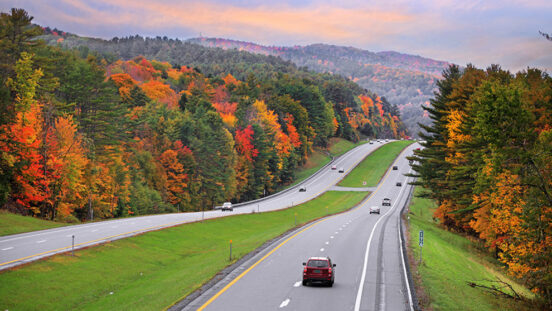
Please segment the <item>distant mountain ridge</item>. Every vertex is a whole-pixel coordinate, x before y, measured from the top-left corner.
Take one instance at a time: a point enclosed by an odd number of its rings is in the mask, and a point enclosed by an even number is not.
[[[373,52],[356,48],[324,44],[315,44],[304,46],[281,47],[277,46],[265,46],[250,42],[218,38],[209,38],[201,37],[187,40],[187,42],[198,44],[207,47],[221,48],[226,50],[233,49],[259,54],[277,56],[293,62],[298,66],[302,66],[318,72],[328,72],[342,75],[356,82],[362,87],[384,96],[389,102],[398,106],[401,112],[401,118],[412,135],[417,135],[420,129],[417,123],[428,124],[430,120],[421,108],[422,105],[426,105],[436,89],[436,81],[441,78],[442,71],[449,66],[449,62],[430,59],[420,56],[401,53],[393,51]]]

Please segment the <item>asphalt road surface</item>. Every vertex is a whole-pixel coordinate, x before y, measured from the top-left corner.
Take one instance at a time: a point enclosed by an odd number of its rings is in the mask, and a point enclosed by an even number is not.
[[[333,161],[337,168],[345,168],[345,173],[338,173],[338,170],[331,170],[329,165],[299,185],[307,187],[307,192],[298,192],[298,186],[287,191],[283,191],[264,200],[242,205],[234,208],[233,212],[208,209],[204,212],[178,213],[126,218],[71,226],[8,236],[0,237],[0,270],[35,260],[58,253],[70,251],[73,246],[73,236],[75,249],[97,244],[138,234],[143,232],[195,221],[244,213],[272,211],[285,208],[305,202],[321,194],[336,184],[365,157],[384,143],[365,144],[357,147]]]
[[[407,184],[408,178],[404,176],[410,170],[406,156],[410,155],[420,145],[414,144],[405,149],[392,165],[398,165],[398,170],[389,169],[375,191],[357,207],[348,212],[326,218],[297,230],[284,237],[240,266],[231,274],[182,309],[187,310],[369,310],[411,310],[409,291],[405,278],[398,231],[400,211],[405,203],[411,186]],[[333,287],[316,285],[302,286],[302,263],[312,256],[329,256],[336,265],[336,275]],[[381,215],[369,214],[369,208],[373,205],[381,205]],[[382,206],[382,198],[391,198],[391,206]],[[402,181],[402,187],[396,186],[396,181]]]

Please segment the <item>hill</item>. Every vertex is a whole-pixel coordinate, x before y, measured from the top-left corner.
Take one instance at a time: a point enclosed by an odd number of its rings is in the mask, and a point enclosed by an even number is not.
[[[429,104],[429,99],[433,97],[433,93],[436,89],[436,81],[441,78],[442,71],[450,65],[448,62],[438,61],[418,56],[389,51],[376,53],[351,47],[347,47],[322,44],[316,44],[305,46],[282,47],[258,45],[254,43],[216,38],[195,38],[187,41],[209,47],[217,47],[229,50],[233,49],[266,55],[274,55],[290,61],[301,67],[306,67],[317,72],[327,72],[341,75],[357,83],[362,87],[385,97],[387,101],[398,106],[401,113],[401,118],[411,134],[416,135],[419,131],[418,122],[429,125],[429,119],[423,112],[420,106]]]
[[[306,71],[278,57],[203,47],[192,43],[164,38],[143,38],[136,36],[108,41],[81,37],[56,30],[43,30],[30,24],[31,19],[23,9],[12,9],[12,15],[2,14],[0,22],[9,26],[10,35],[0,38],[1,49],[0,68],[0,158],[0,207],[23,214],[65,221],[117,217],[187,210],[192,211],[207,209],[226,201],[245,201],[258,198],[294,181],[297,168],[308,160],[314,147],[326,148],[330,139],[336,137],[356,141],[367,136],[398,138],[405,136],[405,129],[400,120],[397,108],[375,94],[365,91],[353,82],[337,75]]]

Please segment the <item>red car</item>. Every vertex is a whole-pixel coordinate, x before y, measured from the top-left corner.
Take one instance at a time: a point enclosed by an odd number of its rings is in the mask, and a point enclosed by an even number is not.
[[[332,263],[330,257],[310,257],[306,263],[304,261],[303,266],[305,266],[303,273],[303,279],[302,283],[305,287],[308,283],[317,282],[327,283],[330,287],[333,286],[335,275],[335,269],[336,265]]]

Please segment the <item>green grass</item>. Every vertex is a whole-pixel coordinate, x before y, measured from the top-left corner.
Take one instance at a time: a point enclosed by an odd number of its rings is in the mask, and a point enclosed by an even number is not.
[[[294,216],[296,212],[298,223],[304,223],[317,218],[349,209],[359,203],[367,194],[355,192],[327,192],[320,197],[298,206],[283,211],[232,216],[179,226],[116,241],[76,252],[76,256],[60,255],[0,273],[0,310],[73,310],[161,310],[198,288],[229,264],[229,240],[233,240],[233,255],[238,259],[268,241],[294,227]]]
[[[316,172],[322,167],[331,161],[330,155],[335,157],[339,156],[356,147],[362,144],[366,143],[366,141],[361,141],[356,143],[340,138],[331,138],[329,144],[328,150],[315,149],[305,164],[297,169],[295,176],[295,181],[291,186],[299,183]],[[279,189],[280,191],[290,186],[286,186]]]
[[[61,223],[50,221],[40,219],[29,216],[25,216],[17,215],[0,209],[0,236],[10,235],[15,234],[22,233],[39,230],[54,228],[68,225],[70,224]]]
[[[412,141],[396,141],[394,142],[388,143],[382,146],[373,152],[367,157],[353,170],[337,185],[347,187],[373,187],[377,185],[391,164],[396,158],[398,155],[404,148],[412,143]],[[366,181],[366,185],[362,185],[364,181]]]
[[[480,289],[468,286],[466,282],[475,282],[479,284],[491,285],[487,280],[496,280],[497,277],[511,284],[517,292],[527,297],[533,297],[530,291],[510,279],[504,272],[499,263],[482,250],[481,246],[463,236],[442,229],[434,222],[433,217],[434,204],[431,200],[414,197],[410,210],[409,216],[410,250],[413,255],[414,261],[418,262],[420,254],[419,239],[419,231],[424,229],[424,244],[422,254],[423,258],[422,263],[411,271],[420,279],[425,293],[421,299],[424,305],[424,310],[475,310],[479,311],[494,310],[528,310],[532,309],[523,302],[517,302],[512,299],[498,298]]]

